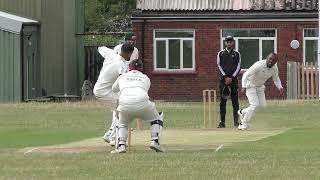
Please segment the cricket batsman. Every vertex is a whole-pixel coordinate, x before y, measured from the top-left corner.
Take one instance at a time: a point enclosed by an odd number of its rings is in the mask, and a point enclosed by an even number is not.
[[[241,122],[241,123],[238,127],[239,130],[247,130],[249,127],[249,123],[252,117],[258,109],[264,108],[266,105],[265,92],[265,88],[264,83],[272,76],[274,83],[279,90],[280,94],[283,95],[283,88],[281,84],[281,81],[278,74],[278,69],[277,64],[278,58],[277,54],[272,52],[268,56],[266,60],[262,60],[255,63],[243,74],[242,81],[242,93],[246,93],[250,106],[244,109],[240,109],[238,112]]]
[[[160,144],[161,133],[163,125],[163,113],[158,113],[155,106],[155,103],[149,101],[148,91],[150,87],[150,79],[146,75],[142,73],[143,68],[143,64],[141,60],[132,60],[129,65],[129,72],[119,76],[115,83],[113,84],[112,89],[114,93],[120,92],[119,100],[119,104],[117,109],[119,113],[119,122],[117,126],[117,130],[116,137],[118,142],[116,143],[115,150],[111,151],[111,153],[126,153],[126,143],[128,136],[128,126],[134,118],[139,118],[144,120],[150,122],[151,126],[151,141],[150,148],[158,152],[162,152]]]
[[[105,59],[97,81],[94,87],[93,91],[96,98],[104,103],[105,106],[111,109],[113,113],[112,120],[112,124],[108,131],[104,134],[103,138],[106,142],[110,143],[110,138],[115,129],[115,125],[118,120],[118,116],[116,111],[118,95],[112,91],[112,86],[119,76],[127,71],[128,67],[127,63],[130,59],[131,56],[134,49],[133,45],[129,43],[124,43],[121,48],[121,52],[122,53],[118,54],[113,50],[106,47],[99,47],[98,51]]]
[[[111,125],[109,129],[105,134],[103,137],[104,141],[105,141],[111,145],[115,145],[115,140],[114,142],[115,136],[115,124],[116,124],[114,120],[113,120]],[[129,62],[135,59],[138,59],[139,57],[139,52],[137,48],[135,46],[131,56],[130,57],[130,61],[126,61],[125,64],[127,69],[128,68]],[[132,36],[132,34],[127,34],[125,38],[126,43],[132,44],[134,47],[136,43],[136,36]],[[114,49],[112,49],[116,52],[114,53],[121,54],[121,50],[124,43],[123,43],[114,47]],[[118,119],[114,113],[113,114],[113,119],[117,120]],[[127,71],[128,70],[124,71],[127,72]]]

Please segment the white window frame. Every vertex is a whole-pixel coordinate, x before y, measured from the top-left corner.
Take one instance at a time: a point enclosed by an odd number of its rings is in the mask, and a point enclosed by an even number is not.
[[[223,35],[223,30],[274,30],[275,32],[275,37],[234,37],[235,43],[235,50],[237,50],[237,52],[239,48],[238,41],[240,39],[258,39],[259,41],[259,60],[263,60],[262,53],[262,41],[265,40],[273,40],[274,42],[274,52],[277,53],[277,29],[271,28],[225,28],[220,30],[220,49],[223,50],[225,45],[224,46],[223,40],[224,42],[225,37],[221,36]],[[241,69],[241,71],[245,71],[248,69]]]
[[[314,40],[318,41],[318,37],[305,37],[305,30],[310,29],[318,30],[316,29],[318,28],[304,28],[303,31],[303,62],[305,66],[306,64],[306,40]],[[318,55],[319,57],[319,54]]]
[[[195,30],[193,29],[154,29],[153,34],[153,57],[154,71],[161,71],[176,72],[190,71],[195,71]],[[180,69],[169,69],[169,40],[180,40]],[[183,41],[186,40],[191,40],[192,42],[192,49],[193,53],[192,58],[192,68],[183,68]],[[157,55],[156,42],[158,41],[165,41],[166,43],[166,67],[164,68],[157,68]],[[193,37],[191,38],[183,38],[179,37],[167,38],[156,38],[155,35],[157,31],[164,31],[181,32],[186,31],[193,32]]]

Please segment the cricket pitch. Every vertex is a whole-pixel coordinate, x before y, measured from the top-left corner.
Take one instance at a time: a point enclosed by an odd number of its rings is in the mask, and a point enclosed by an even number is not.
[[[240,131],[236,129],[168,129],[164,129],[162,136],[162,146],[165,152],[186,151],[213,150],[223,146],[233,146],[231,144],[249,141],[257,141],[261,139],[283,133],[288,129],[264,129],[244,131]],[[30,147],[18,150],[18,153],[28,154],[31,153],[72,153],[95,152],[104,152],[102,151],[110,152],[113,148],[103,141],[101,137],[98,137],[70,143],[51,146],[39,147]],[[150,130],[134,130],[132,133],[132,137],[131,146],[128,152],[137,152],[150,151],[148,147],[150,142]]]

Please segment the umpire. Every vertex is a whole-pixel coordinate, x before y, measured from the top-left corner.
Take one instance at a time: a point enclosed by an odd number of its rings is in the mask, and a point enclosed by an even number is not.
[[[237,111],[239,110],[238,89],[238,80],[237,78],[241,68],[241,56],[239,52],[233,49],[234,45],[234,38],[231,36],[227,36],[225,39],[225,49],[219,52],[217,56],[217,63],[219,70],[219,76],[220,82],[219,86],[220,92],[220,122],[217,128],[225,128],[225,121],[226,109],[227,98],[230,94],[231,96],[232,103],[233,109],[234,125],[236,128],[239,124]]]

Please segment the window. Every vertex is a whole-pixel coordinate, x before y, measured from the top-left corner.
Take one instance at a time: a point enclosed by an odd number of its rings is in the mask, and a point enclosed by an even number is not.
[[[318,29],[304,29],[304,63],[308,62],[309,63],[317,63],[318,54],[317,50],[318,52]]]
[[[154,70],[166,70],[170,71],[193,70],[195,69],[195,59],[194,54],[195,56],[194,43],[194,30],[154,30]]]
[[[229,35],[233,36],[235,40],[235,49],[240,52],[241,56],[241,66],[243,69],[247,69],[253,64],[257,61],[264,59],[272,52],[277,52],[276,39],[276,30],[272,29],[223,29],[222,32],[221,45],[221,49],[223,49],[225,45],[224,42],[224,38]]]

